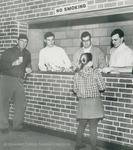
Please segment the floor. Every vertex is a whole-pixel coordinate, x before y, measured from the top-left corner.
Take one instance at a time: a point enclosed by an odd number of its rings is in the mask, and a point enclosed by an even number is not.
[[[12,131],[11,128],[9,134],[4,134],[0,133],[0,150],[74,150],[75,141],[74,143],[74,141],[61,138],[54,136],[49,135],[42,133],[30,130],[29,129],[25,132],[18,132]],[[87,147],[81,150],[90,150],[90,146],[88,144]],[[100,150],[104,150],[106,149],[100,148],[98,149]]]

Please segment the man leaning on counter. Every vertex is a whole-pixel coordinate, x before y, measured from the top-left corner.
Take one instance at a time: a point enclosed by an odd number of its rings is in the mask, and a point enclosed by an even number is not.
[[[110,51],[110,54],[109,67],[105,67],[103,70],[104,73],[114,73],[119,74],[121,72],[127,72],[131,73],[132,72],[133,62],[133,50],[131,49],[125,44],[124,39],[124,32],[120,29],[115,29],[111,34],[111,41],[112,47]]]
[[[46,32],[44,36],[44,41],[46,45],[46,47],[41,50],[40,49],[39,57],[39,61],[38,65],[40,70],[43,71],[57,71],[59,72],[70,71],[71,63],[68,57],[63,48],[59,47],[54,44],[55,40],[55,35],[51,32]]]
[[[102,70],[103,68],[107,66],[106,60],[105,59],[105,55],[103,51],[103,50],[98,47],[93,45],[92,42],[92,38],[91,34],[87,31],[84,31],[81,35],[81,47],[74,52],[72,66],[73,66],[73,70],[75,70],[79,62],[81,54],[86,53],[90,53],[92,54],[92,58],[93,68],[96,69]]]

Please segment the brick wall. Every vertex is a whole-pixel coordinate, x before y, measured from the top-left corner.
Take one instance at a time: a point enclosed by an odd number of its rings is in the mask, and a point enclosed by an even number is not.
[[[15,21],[8,21],[4,22],[0,22],[0,56],[2,52],[6,49],[12,46],[17,42],[16,40],[18,36],[20,33],[24,33],[27,34],[28,28],[27,24],[26,23],[22,23]]]
[[[25,115],[25,122],[32,125],[43,127],[54,130],[71,133],[75,134],[77,127],[76,115],[77,103],[76,97],[74,96],[72,91],[73,77],[73,73],[62,74],[58,73],[54,74],[33,73],[33,74],[29,76],[28,80],[25,84],[25,89],[28,103]],[[133,90],[133,80],[132,75],[103,75],[106,83],[106,92],[102,95],[103,99],[104,108],[105,114],[105,118],[99,123],[98,128],[98,139],[108,142],[115,143],[122,145],[129,146],[133,146],[133,94],[132,96]],[[85,134],[87,137],[89,134],[89,129],[87,126]]]
[[[1,17],[0,18],[2,18],[1,20],[5,21],[10,20],[21,20],[43,17],[51,16],[55,15],[54,8],[62,6],[66,6],[72,4],[76,4],[80,2],[87,2],[88,4],[88,9],[89,11],[103,9],[118,7],[122,7],[130,5],[133,5],[133,4],[132,0],[94,0],[13,0],[15,1],[9,0],[0,0],[1,13]]]
[[[27,28],[28,26],[24,23],[20,23],[20,21],[30,19],[32,20],[33,19],[51,16],[55,16],[54,8],[61,6],[66,6],[72,4],[76,4],[80,2],[87,2],[88,4],[88,9],[83,11],[91,11],[100,10],[109,9],[117,7],[119,8],[133,5],[133,1],[131,0],[84,0],[0,0],[0,53],[4,51],[7,48],[13,45],[16,41],[16,39],[18,35],[21,31],[25,33],[27,33]],[[78,12],[76,13],[81,13],[79,12]]]
[[[72,93],[72,83],[73,75],[54,75],[37,73],[33,73],[29,78],[28,82],[25,85],[26,92],[28,105],[27,107],[25,121],[30,124],[38,125],[57,130],[76,133],[77,122],[75,118],[76,116],[76,106],[77,102],[76,99]],[[127,77],[105,76],[107,87],[106,91],[103,96],[104,107],[106,114],[105,119],[99,123],[98,132],[98,138],[109,142],[116,143],[123,145],[132,146],[133,144],[133,118],[132,114],[133,112],[132,87],[133,89],[132,77]],[[9,47],[16,43],[16,39],[19,33],[27,33],[28,29],[28,25],[24,22],[20,22],[23,20],[40,18],[44,17],[55,16],[54,11],[55,7],[63,6],[80,2],[84,2],[84,0],[0,0],[0,53]],[[107,54],[109,53],[110,33],[114,28],[119,27],[123,29],[126,35],[125,40],[128,46],[133,47],[133,42],[132,27],[133,21],[132,20],[128,21],[97,24],[88,24],[90,23],[84,25],[80,24],[76,26],[61,27],[57,30],[53,28],[57,37],[56,43],[65,48],[68,54],[72,54],[75,49],[79,46],[79,38],[82,31],[87,30],[91,32],[93,36],[93,40],[94,44],[100,46],[105,52]],[[87,0],[88,5],[88,9],[84,11],[104,10],[108,9],[119,8],[133,5],[133,0]],[[86,133],[88,136],[89,132],[87,127]],[[65,38],[71,38],[71,40],[65,40]],[[60,36],[64,38],[60,40]],[[13,111],[13,108],[10,109]]]

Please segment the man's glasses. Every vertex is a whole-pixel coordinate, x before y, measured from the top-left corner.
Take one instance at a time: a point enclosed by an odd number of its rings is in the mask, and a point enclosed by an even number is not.
[[[82,40],[82,42],[90,42],[91,39],[86,39],[88,40]]]
[[[24,43],[28,43],[28,41],[26,40],[19,40],[19,41]]]

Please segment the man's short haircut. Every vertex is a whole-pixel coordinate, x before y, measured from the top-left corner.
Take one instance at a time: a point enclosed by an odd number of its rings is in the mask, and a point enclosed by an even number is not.
[[[28,38],[26,34],[20,34],[18,38],[18,40],[22,39],[26,39],[28,42]]]
[[[120,38],[123,37],[124,37],[124,32],[120,29],[116,29],[112,31],[114,32],[111,33],[111,37],[116,34],[118,34]]]
[[[46,38],[53,36],[51,37],[55,37],[55,35],[51,32],[46,32],[44,36],[45,39],[48,39]]]
[[[89,36],[91,40],[91,34],[87,31],[86,31],[82,33],[81,36],[81,41],[82,39],[83,38]]]

